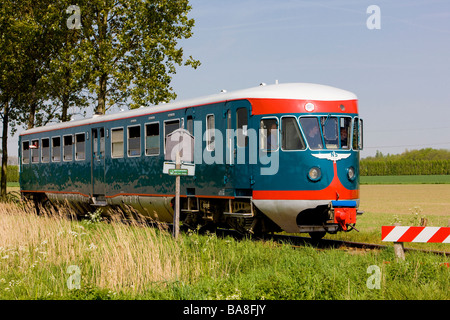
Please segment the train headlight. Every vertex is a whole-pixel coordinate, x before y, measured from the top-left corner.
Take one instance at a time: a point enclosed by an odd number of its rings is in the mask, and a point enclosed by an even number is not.
[[[320,180],[321,176],[321,172],[320,168],[316,167],[312,167],[309,171],[308,173],[308,177],[310,180],[315,182],[316,181]]]
[[[348,178],[351,182],[352,181],[355,179],[355,169],[353,167],[349,167],[347,171]]]

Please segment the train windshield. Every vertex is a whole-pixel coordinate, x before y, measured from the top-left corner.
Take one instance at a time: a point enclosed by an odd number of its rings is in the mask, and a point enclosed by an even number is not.
[[[313,149],[322,149],[323,147],[323,143],[321,134],[319,126],[318,118],[316,117],[301,117],[300,119],[300,123],[302,127],[308,143],[310,148]]]
[[[326,149],[336,149],[339,147],[338,132],[338,125],[337,127],[338,122],[336,117],[332,117],[328,116],[320,118],[321,125]]]
[[[350,137],[351,131],[352,119],[349,117],[341,117],[340,120],[340,126],[339,130],[340,136],[340,145],[342,149],[350,149],[350,147],[351,135]]]
[[[352,131],[352,117],[338,117],[327,115],[328,116],[314,117],[300,117],[300,123],[309,145],[310,149],[351,149]],[[355,143],[355,141],[362,141],[360,125],[359,126],[357,117],[353,123],[353,135],[354,149],[360,149],[362,144],[363,143]]]

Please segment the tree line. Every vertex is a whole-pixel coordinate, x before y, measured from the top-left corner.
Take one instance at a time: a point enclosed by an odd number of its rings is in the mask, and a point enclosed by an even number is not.
[[[379,151],[377,151],[375,156],[365,158],[360,161],[360,175],[365,176],[402,175],[450,175],[450,150],[426,148],[425,149],[405,151],[401,154],[393,155],[384,155]]]
[[[195,21],[187,16],[191,9],[188,0],[77,0],[75,6],[71,0],[9,0],[0,2],[0,100],[2,131],[1,197],[6,196],[7,166],[7,137],[10,132],[15,133],[19,127],[33,128],[54,121],[70,121],[72,110],[86,114],[86,108],[92,105],[96,114],[104,114],[111,106],[123,106],[131,109],[169,101],[175,98],[176,94],[170,84],[178,66],[198,67],[201,63],[190,56],[186,58],[182,48],[178,44],[179,40],[190,38]]]

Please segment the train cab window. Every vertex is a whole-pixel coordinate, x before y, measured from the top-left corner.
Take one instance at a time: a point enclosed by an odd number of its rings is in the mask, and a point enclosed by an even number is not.
[[[50,160],[50,142],[49,138],[43,138],[41,141],[41,162],[44,163],[48,163]]]
[[[342,149],[349,149],[350,147],[351,135],[350,137],[351,129],[351,118],[347,118],[341,117],[340,119],[340,123],[339,127],[340,127],[339,131],[340,137],[340,145]]]
[[[140,156],[141,152],[141,138],[140,125],[136,126],[128,127],[128,156],[131,157],[136,156]]]
[[[32,140],[31,143],[30,147],[31,151],[31,162],[34,163],[39,163],[39,140]]]
[[[206,146],[208,151],[213,151],[215,148],[215,122],[214,115],[212,114],[210,115],[208,115],[206,119]]]
[[[61,159],[61,138],[59,137],[52,137],[52,162],[59,162]]]
[[[278,149],[279,144],[278,123],[278,118],[267,118],[260,121],[260,149],[273,151]]]
[[[332,117],[328,115],[320,118],[321,125],[326,149],[336,149],[339,147],[338,130],[338,122],[337,117]]]
[[[305,149],[305,143],[303,139],[299,128],[298,123],[295,117],[282,117],[281,122],[281,130],[282,150],[300,150]]]
[[[248,121],[248,113],[246,108],[240,108],[236,110],[236,117],[237,139],[237,146],[240,147],[246,147],[248,143],[247,135]]]
[[[85,160],[85,133],[80,133],[75,135],[75,159],[78,160]]]
[[[168,135],[177,129],[181,128],[180,127],[180,121],[178,120],[173,120],[169,121],[165,121],[164,124],[164,153],[165,155],[166,140]]]
[[[353,123],[353,149],[356,150],[362,150],[363,148],[363,143],[362,132],[363,122],[361,118],[355,117]]]
[[[28,164],[30,161],[30,154],[29,141],[23,141],[22,144],[22,163],[24,164]]]
[[[112,158],[120,158],[124,156],[124,129],[122,128],[114,128],[116,129],[111,129],[111,137],[112,135],[111,142],[111,154]]]
[[[315,117],[301,117],[300,119],[300,123],[301,125],[306,138],[310,149],[321,149],[323,148],[323,144],[318,119]]]
[[[157,123],[146,124],[145,129],[145,151],[146,155],[158,155],[160,151],[160,139],[159,126],[159,122],[155,122]]]
[[[73,136],[71,135],[66,135],[68,136],[63,136],[63,160],[66,161],[72,161],[73,159]]]

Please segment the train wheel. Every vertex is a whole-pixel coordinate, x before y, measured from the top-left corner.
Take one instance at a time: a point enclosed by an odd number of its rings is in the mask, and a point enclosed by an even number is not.
[[[322,239],[326,234],[326,232],[325,231],[321,231],[319,232],[310,232],[309,234],[312,240],[317,241]]]
[[[201,234],[211,233],[215,233],[217,229],[217,225],[211,222],[211,223],[206,222],[203,226],[200,227],[198,232]]]
[[[227,222],[230,227],[235,230],[242,235],[247,235],[251,234],[249,231],[253,221],[253,218],[233,217],[227,219]]]

